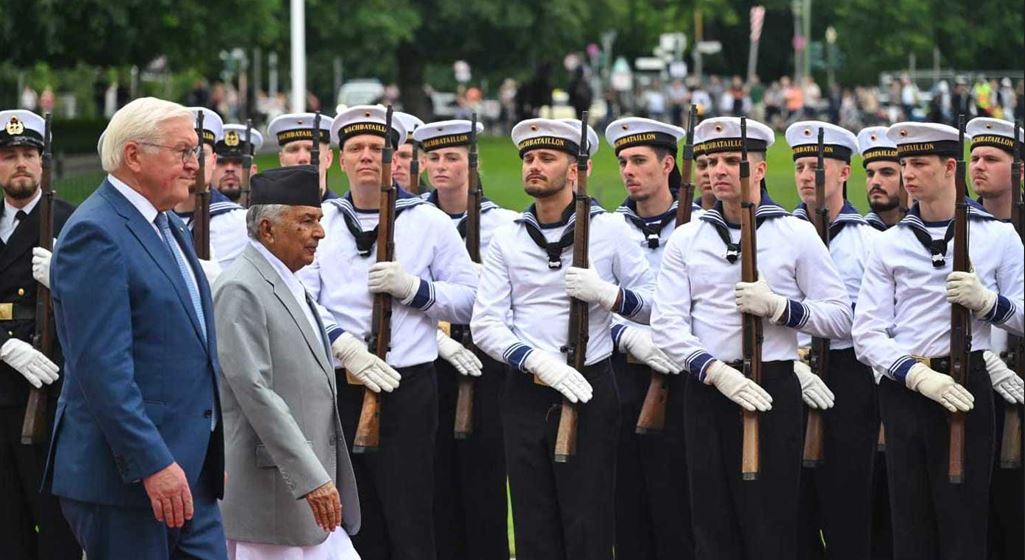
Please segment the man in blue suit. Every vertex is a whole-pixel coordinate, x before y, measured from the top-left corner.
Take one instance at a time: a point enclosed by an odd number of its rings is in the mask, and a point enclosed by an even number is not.
[[[109,176],[67,222],[57,242],[50,274],[58,336],[65,352],[65,382],[58,404],[43,490],[59,496],[65,517],[90,560],[115,559],[226,558],[225,538],[216,500],[223,495],[224,458],[217,385],[219,372],[210,290],[183,223],[170,209],[187,197],[198,168],[197,138],[191,113],[181,105],[146,97],[129,103],[114,115],[103,138],[102,163]]]

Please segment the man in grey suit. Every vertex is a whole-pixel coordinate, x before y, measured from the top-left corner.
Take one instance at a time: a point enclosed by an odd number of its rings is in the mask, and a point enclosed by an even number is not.
[[[221,394],[225,428],[227,483],[222,509],[230,558],[293,558],[293,549],[302,548],[302,557],[358,559],[349,539],[360,528],[360,510],[356,485],[339,418],[329,337],[317,309],[294,273],[312,261],[319,240],[323,238],[318,181],[314,167],[306,165],[271,170],[252,177],[252,206],[246,215],[250,244],[238,259],[220,275],[213,294],[223,375]],[[390,369],[383,361],[374,366]]]

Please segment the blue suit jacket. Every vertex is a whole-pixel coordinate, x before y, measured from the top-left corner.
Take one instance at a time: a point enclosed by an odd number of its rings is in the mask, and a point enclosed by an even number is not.
[[[212,433],[211,414],[220,418],[217,382],[219,374],[210,289],[191,244],[192,240],[180,219],[169,211],[170,226],[197,278],[205,318],[207,337],[205,342],[185,284],[173,257],[151,224],[107,180],[81,205],[66,224],[57,242],[51,272],[56,328],[65,353],[64,384],[57,407],[52,441],[43,480],[43,491],[85,502],[132,507],[150,507],[141,480],[176,461],[184,470],[195,495],[202,479],[206,495],[223,496],[223,434],[220,421]],[[209,474],[199,478],[204,465]]]

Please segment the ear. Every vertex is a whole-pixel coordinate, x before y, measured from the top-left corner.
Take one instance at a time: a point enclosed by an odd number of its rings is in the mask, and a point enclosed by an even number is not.
[[[284,158],[284,154],[283,150],[278,152],[279,160],[279,166],[285,166]]]
[[[330,169],[331,165],[332,165],[334,160],[333,155],[334,151],[330,148],[330,144],[326,149],[322,149],[321,153],[324,160],[323,163],[323,167],[326,169]]]
[[[258,238],[267,245],[272,245],[274,241],[274,235],[271,221],[268,219],[261,219],[258,225]]]
[[[141,146],[133,142],[128,142],[123,149],[123,165],[129,168],[132,172],[137,173],[141,170],[142,165],[140,160],[142,156],[142,150]]]
[[[763,157],[756,165],[752,173],[751,181],[752,185],[758,185],[765,176],[767,169],[767,163]]]
[[[841,182],[846,182],[850,178],[852,170],[850,164],[845,164],[842,168],[840,172],[840,177]]]
[[[252,163],[250,169],[250,175],[254,175],[258,173],[258,167],[256,163]]]
[[[593,162],[594,161],[589,158],[587,161],[587,169],[586,173],[587,177],[590,177],[593,167]],[[576,168],[575,161],[573,165],[572,163],[572,167]]]
[[[676,161],[674,155],[667,155],[663,158],[662,165],[663,173],[667,175],[671,173],[674,167],[676,167]]]

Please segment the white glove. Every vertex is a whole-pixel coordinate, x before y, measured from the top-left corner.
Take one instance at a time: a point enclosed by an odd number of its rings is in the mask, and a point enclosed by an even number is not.
[[[760,278],[754,283],[738,282],[735,287],[735,293],[736,305],[741,312],[767,318],[774,322],[779,321],[787,307],[787,298],[774,293],[764,279]]]
[[[210,285],[214,284],[217,278],[222,271],[222,269],[218,262],[210,260],[199,259],[201,267]]]
[[[643,362],[652,369],[662,374],[679,374],[683,368],[674,361],[653,343],[650,333],[644,329],[625,327],[621,333],[618,346],[620,352],[628,353],[635,358]]]
[[[594,268],[588,268],[570,267],[565,273],[565,283],[566,293],[571,297],[590,303],[596,303],[608,311],[612,311],[619,296],[620,291],[618,286],[602,279]]]
[[[993,388],[998,393],[1010,404],[1023,404],[1025,400],[1025,382],[1010,369],[998,355],[990,351],[984,351],[984,358],[987,371],[990,377]]]
[[[19,339],[11,338],[0,348],[0,359],[17,371],[31,384],[36,388],[51,384],[59,378],[57,365],[31,345]]]
[[[50,288],[50,264],[52,256],[52,252],[41,247],[34,247],[32,250],[32,272],[34,279],[48,289]]]
[[[419,287],[420,279],[404,271],[399,263],[394,261],[374,263],[369,269],[368,284],[370,293],[388,293],[397,298],[404,304],[411,300]]]
[[[332,350],[335,357],[341,364],[348,371],[374,392],[386,391],[390,392],[399,386],[401,377],[399,373],[378,357],[369,351],[364,343],[346,331],[332,343]]]
[[[794,361],[794,371],[800,383],[802,391],[802,397],[807,406],[814,409],[825,410],[833,407],[835,400],[834,394],[820,377],[813,372],[808,365],[800,361]]]
[[[594,390],[582,374],[559,358],[553,357],[538,350],[534,350],[528,354],[523,367],[528,371],[538,376],[545,384],[561,393],[572,403],[587,403],[592,397]]]
[[[763,412],[771,410],[772,397],[759,385],[746,377],[739,371],[716,359],[708,368],[704,382],[709,385],[713,385],[724,395],[748,411],[758,411]]]
[[[974,407],[974,397],[966,388],[955,382],[951,376],[933,370],[921,363],[916,363],[911,367],[905,380],[907,387],[937,402],[952,412],[968,412]]]
[[[946,281],[947,301],[951,303],[959,304],[972,311],[978,317],[983,317],[991,311],[997,300],[997,293],[988,289],[983,286],[974,272],[960,272],[956,271],[949,274]]]
[[[460,374],[468,376],[479,377],[482,373],[482,363],[474,353],[438,329],[436,332],[436,338],[440,357],[453,366]]]

